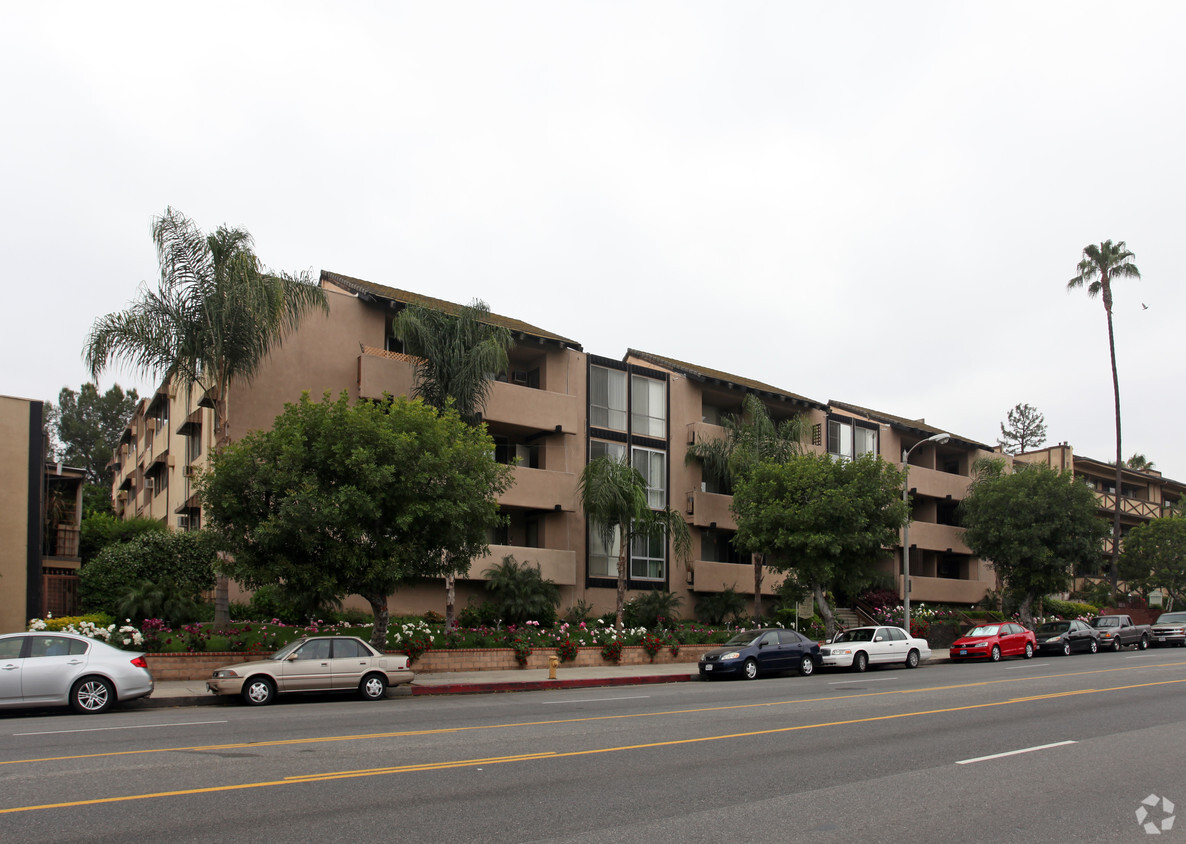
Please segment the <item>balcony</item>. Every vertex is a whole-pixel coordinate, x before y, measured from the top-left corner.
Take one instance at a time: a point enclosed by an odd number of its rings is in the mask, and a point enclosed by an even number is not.
[[[410,395],[414,381],[414,370],[411,357],[400,353],[388,352],[374,347],[364,346],[358,360],[358,385],[360,398],[379,399],[386,393],[393,396]]]
[[[700,421],[688,423],[686,427],[687,431],[687,439],[686,441],[688,445],[699,442],[706,442],[718,439],[723,439],[726,435],[726,429],[722,426]]]
[[[695,561],[691,584],[695,592],[722,592],[730,588],[741,594],[753,595],[754,572],[752,564],[737,564],[703,561]],[[773,571],[767,568],[764,573],[762,588],[762,595],[776,595],[779,586],[785,578],[785,574]]]
[[[543,578],[552,581],[560,586],[575,586],[577,581],[576,551],[504,545],[490,545],[488,555],[473,560],[467,573],[459,576],[464,579],[485,581],[484,571],[499,563],[507,556],[513,556],[519,563],[538,564]]]
[[[571,473],[529,468],[514,465],[513,469],[515,484],[498,499],[501,506],[552,511],[574,512],[576,497],[576,476]]]
[[[908,487],[916,490],[915,495],[941,499],[949,497],[953,500],[958,501],[966,497],[967,491],[972,479],[966,476],[949,473],[917,466],[909,466]]]
[[[737,523],[729,508],[732,501],[732,496],[714,493],[696,491],[687,493],[686,500],[687,508],[686,513],[692,517],[691,524],[695,526],[708,528],[714,525],[718,528],[724,530],[737,530]]]
[[[921,549],[943,552],[948,551],[959,554],[968,555],[972,553],[963,540],[964,528],[925,522],[911,521],[909,532],[909,539],[911,546]]]
[[[483,415],[488,421],[506,423],[537,430],[559,430],[568,433],[576,433],[583,430],[580,418],[580,409],[576,396],[505,382],[494,382]]]
[[[1144,519],[1152,519],[1161,517],[1166,510],[1161,504],[1139,499],[1127,497],[1121,497],[1120,501],[1121,515]],[[1116,495],[1112,493],[1097,492],[1095,494],[1100,509],[1110,514],[1114,512],[1116,505]]]
[[[933,577],[921,577],[912,575],[911,600],[916,603],[951,603],[974,604],[982,600],[995,585],[995,582],[976,580],[968,580]]]

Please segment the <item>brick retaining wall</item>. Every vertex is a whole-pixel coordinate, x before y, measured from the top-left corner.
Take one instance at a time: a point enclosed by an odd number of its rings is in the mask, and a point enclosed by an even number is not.
[[[156,681],[179,680],[191,681],[203,680],[219,667],[266,658],[268,653],[202,653],[198,654],[146,654],[149,670]],[[429,650],[412,665],[416,673],[432,673],[492,670],[515,670],[520,668],[511,649]],[[720,645],[686,645],[681,647],[678,656],[672,657],[667,649],[660,650],[653,660],[654,664],[697,663],[701,654]],[[576,660],[560,665],[570,667],[585,667],[606,665],[600,654],[600,647],[579,648]],[[653,662],[642,646],[625,646],[620,665],[644,665]],[[523,669],[547,669],[550,656],[554,654],[553,648],[536,648]]]

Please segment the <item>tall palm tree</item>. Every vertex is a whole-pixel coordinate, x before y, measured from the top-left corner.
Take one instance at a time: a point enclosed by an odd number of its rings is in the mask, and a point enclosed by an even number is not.
[[[1134,453],[1127,461],[1128,468],[1138,471],[1149,471],[1155,469],[1155,463],[1147,458],[1144,454]]]
[[[199,390],[214,409],[216,451],[230,442],[229,403],[232,386],[250,380],[271,350],[313,309],[329,312],[324,291],[305,273],[293,275],[266,270],[253,252],[253,239],[245,229],[222,226],[208,236],[179,211],[169,208],[152,223],[152,236],[157,249],[160,278],[156,291],[145,289],[127,310],[108,314],[94,322],[84,348],[84,359],[94,378],[114,360],[122,360],[149,377]],[[216,589],[215,622],[228,623],[227,580],[220,575]]]
[[[1106,314],[1114,396],[1116,451],[1115,503],[1111,555],[1111,584],[1114,594],[1118,589],[1118,566],[1120,543],[1120,524],[1123,463],[1121,440],[1121,411],[1113,325],[1113,298],[1112,281],[1116,278],[1140,278],[1139,268],[1132,262],[1134,254],[1128,250],[1124,241],[1114,243],[1110,239],[1097,244],[1090,244],[1083,249],[1083,256],[1077,267],[1078,274],[1067,283],[1068,291],[1084,286],[1091,298],[1101,294]]]
[[[393,331],[403,344],[406,353],[416,358],[413,395],[440,409],[452,404],[463,420],[472,425],[478,424],[496,374],[506,372],[509,364],[508,353],[514,346],[513,334],[505,327],[491,323],[489,307],[479,299],[469,305],[461,307],[453,314],[421,305],[409,305],[394,318]],[[446,629],[453,628],[455,616],[455,575],[449,574],[445,577],[446,599]]]
[[[634,539],[649,540],[656,537],[670,537],[675,554],[685,560],[690,552],[691,539],[689,529],[681,514],[669,507],[656,510],[649,506],[647,484],[641,473],[624,458],[618,460],[608,457],[600,457],[587,462],[578,480],[578,493],[587,519],[599,533],[606,549],[611,549],[616,538],[618,545],[616,607],[616,627],[620,632],[623,628],[623,611],[625,599],[628,552]]]
[[[776,423],[761,400],[755,394],[746,394],[740,414],[731,414],[722,419],[725,436],[710,440],[699,440],[689,445],[686,460],[699,460],[705,477],[713,479],[724,489],[731,490],[734,483],[760,462],[784,463],[791,457],[803,453],[808,431],[808,421],[801,415]],[[751,556],[754,572],[754,619],[762,619],[762,585],[764,578],[765,553],[753,552]]]

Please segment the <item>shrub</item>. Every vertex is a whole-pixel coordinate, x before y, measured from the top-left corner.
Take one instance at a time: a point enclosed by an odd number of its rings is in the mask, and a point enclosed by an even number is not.
[[[89,611],[111,612],[117,608],[128,591],[139,587],[145,581],[150,581],[178,597],[194,601],[205,591],[213,588],[215,553],[212,540],[203,532],[154,531],[143,534],[127,542],[108,546],[94,559],[80,569],[79,594],[83,608]]]
[[[592,605],[582,599],[578,599],[567,611],[564,616],[564,621],[574,625],[589,622],[593,616],[594,611]]]
[[[128,542],[146,533],[159,533],[168,531],[168,527],[161,521],[146,517],[135,517],[121,520],[110,513],[99,512],[88,515],[81,522],[79,546],[79,555],[84,567],[102,551],[109,546]]]
[[[578,654],[578,645],[570,638],[562,641],[556,649],[556,653],[562,662],[569,662],[575,660]]]
[[[459,627],[466,628],[493,627],[499,622],[498,607],[490,602],[481,602],[476,604],[470,603],[459,611],[457,619]]]
[[[552,626],[556,619],[556,606],[559,601],[559,589],[554,582],[543,578],[538,564],[518,563],[513,556],[507,555],[500,564],[487,569],[484,573],[487,578],[486,588],[492,595],[492,601],[500,618],[507,624],[519,626],[531,620],[537,621],[544,626]]]
[[[670,623],[677,620],[677,610],[683,599],[669,591],[655,590],[640,594],[627,603],[623,609],[623,619],[626,627],[645,627],[652,630],[662,627],[664,622]]]
[[[617,664],[620,662],[622,653],[622,644],[620,640],[616,639],[611,639],[602,646],[601,653],[603,660]]]
[[[128,589],[121,598],[117,608],[117,615],[138,623],[151,619],[159,621],[164,620],[171,624],[177,625],[187,623],[194,620],[197,613],[195,601],[190,597],[172,591],[151,581],[144,580]]]
[[[870,589],[860,596],[861,600],[875,609],[879,609],[885,607],[892,607],[900,605],[902,599],[891,589]]]
[[[514,637],[509,643],[509,647],[514,651],[514,655],[516,660],[520,666],[525,666],[532,652],[530,644],[521,637]]]
[[[425,623],[431,625],[439,625],[444,623],[445,619],[443,615],[434,611],[429,610],[423,614],[422,618]]]
[[[640,643],[642,647],[652,661],[656,655],[664,646],[664,642],[657,636],[652,633],[648,633],[642,639]]]
[[[709,625],[720,625],[731,619],[735,619],[746,611],[747,605],[746,599],[731,586],[721,592],[715,593],[698,593],[696,599],[696,615],[699,620]]]
[[[1066,618],[1088,617],[1098,615],[1099,607],[1090,604],[1071,601],[1064,601],[1049,597],[1044,597],[1042,604],[1044,615],[1056,615]]]
[[[31,619],[28,630],[41,630],[55,632],[66,630],[70,628],[77,628],[85,622],[96,627],[106,627],[114,622],[114,617],[105,613],[90,613],[80,616],[71,616],[53,617],[45,619]]]

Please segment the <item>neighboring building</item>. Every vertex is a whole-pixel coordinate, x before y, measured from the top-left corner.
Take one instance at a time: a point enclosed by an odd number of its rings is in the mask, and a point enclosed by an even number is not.
[[[1120,545],[1123,550],[1123,539],[1133,527],[1168,514],[1186,495],[1186,484],[1166,478],[1157,470],[1143,470],[1123,469],[1120,496],[1116,494],[1116,464],[1074,454],[1072,446],[1062,443],[1058,445],[1016,455],[1013,460],[1029,463],[1041,463],[1061,471],[1070,471],[1087,483],[1095,493],[1099,506],[1099,515],[1112,528],[1117,505],[1120,509],[1121,523]],[[1080,576],[1098,575],[1104,563],[1111,558],[1112,540],[1110,535],[1104,542],[1099,561],[1086,561],[1083,569],[1075,573]]]
[[[43,425],[43,402],[0,395],[0,475],[5,481],[0,487],[0,589],[7,598],[0,602],[0,633],[24,630],[30,618],[65,614],[75,611],[82,495],[85,472],[46,461],[48,450]]]

